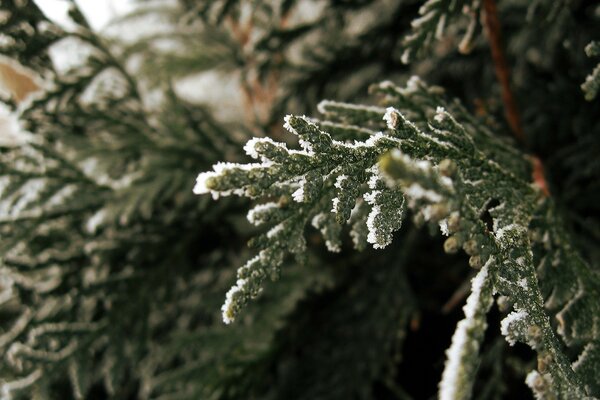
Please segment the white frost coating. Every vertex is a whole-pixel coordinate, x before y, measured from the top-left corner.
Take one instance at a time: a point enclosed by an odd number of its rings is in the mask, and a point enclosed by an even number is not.
[[[0,24],[3,24],[7,22],[11,16],[11,12],[3,10],[1,11],[0,12]]]
[[[425,221],[429,221],[431,219],[432,215],[432,207],[429,205],[422,208],[422,214],[425,220]]]
[[[517,283],[522,289],[526,290],[528,289],[528,285],[527,280],[526,278],[521,278]]]
[[[382,191],[378,190],[373,190],[373,191],[366,193],[363,196],[363,198],[368,204],[375,205],[377,195]]]
[[[30,180],[22,186],[20,190],[14,195],[10,197],[18,196],[18,201],[11,206],[9,201],[8,207],[4,206],[0,211],[0,215],[4,216],[15,217],[19,215],[24,209],[32,203],[38,200],[42,191],[46,185],[46,180],[42,178],[37,178]]]
[[[380,232],[376,223],[376,220],[381,212],[381,206],[377,202],[377,198],[381,191],[379,190],[374,190],[364,194],[363,197],[364,201],[372,206],[371,212],[369,213],[366,221],[366,225],[368,230],[367,238],[367,242],[373,244],[373,248],[378,249],[382,249],[391,243],[391,237],[385,238]]]
[[[579,356],[577,360],[572,364],[573,369],[577,372],[581,365],[585,362],[588,357],[590,357],[590,353],[591,353],[596,350],[597,345],[593,342],[589,342],[585,347],[583,351]]]
[[[421,83],[421,81],[420,77],[416,75],[412,75],[409,79],[406,84],[406,92],[409,93],[413,93],[417,91]]]
[[[374,170],[371,170],[372,174],[368,181],[368,187],[371,189],[376,189],[378,184],[380,180],[381,182],[381,177],[378,169],[375,168]]]
[[[355,249],[358,249],[361,244],[362,244],[362,240],[363,236],[357,231],[355,226],[353,226],[349,233],[351,237],[353,245]]]
[[[559,320],[564,320],[566,315],[571,311],[574,307],[577,308],[577,304],[581,302],[582,298],[586,295],[584,288],[585,287],[579,278],[577,284],[578,289],[577,293],[571,298],[563,308],[555,317]],[[559,324],[557,330],[560,335],[564,337],[566,336],[565,328],[565,324]],[[592,337],[597,337],[598,333],[596,328],[597,324],[593,324],[594,327],[591,333],[587,332],[586,334],[591,334]],[[599,318],[593,314],[591,317],[594,319]],[[575,332],[575,336],[576,336],[578,332]],[[570,328],[574,330],[574,327]]]
[[[467,319],[473,318],[475,314],[483,286],[488,276],[488,272],[490,267],[494,261],[494,257],[490,256],[488,260],[477,275],[473,279],[471,283],[472,288],[471,290],[471,294],[468,298],[464,307],[463,306],[463,310]]]
[[[193,193],[198,194],[205,194],[210,193],[215,200],[222,196],[228,196],[232,194],[250,197],[244,189],[237,189],[218,191],[212,190],[206,186],[208,179],[220,176],[227,170],[235,169],[245,171],[249,171],[255,168],[265,168],[269,167],[274,163],[267,161],[261,163],[239,164],[227,162],[219,162],[213,166],[213,171],[203,172],[199,174],[196,180],[196,183],[193,189]]]
[[[89,106],[93,104],[99,107],[106,107],[106,102],[102,100],[98,101],[99,98],[102,99],[107,97],[116,98],[122,97],[127,95],[128,83],[119,70],[114,67],[108,67],[93,77],[91,81],[80,94],[78,97],[79,103],[83,106]]]
[[[332,207],[331,212],[336,213],[338,213],[339,201],[339,197],[338,199],[337,197],[332,199]]]
[[[411,26],[414,28],[419,28],[425,23],[431,20],[436,16],[435,12],[432,11],[416,19],[411,22]],[[421,9],[420,12],[421,14]]]
[[[252,138],[244,145],[243,150],[244,150],[246,154],[255,159],[259,159],[259,155],[255,148],[257,142],[261,141],[263,139],[261,138]]]
[[[444,13],[439,19],[437,26],[436,25],[435,37],[437,40],[441,40],[444,30],[446,22],[446,16]]]
[[[298,136],[298,133],[290,123],[290,120],[295,116],[288,114],[282,119],[286,122],[282,125],[287,131],[297,136]],[[311,144],[305,140],[300,140],[300,145],[304,151],[303,154],[312,154],[312,144]],[[311,125],[314,125],[304,114],[301,118]]]
[[[212,193],[211,189],[208,188],[206,184],[207,180],[214,177],[218,176],[218,174],[214,172],[204,172],[199,174],[196,180],[196,183],[193,189],[193,193],[196,194],[203,194]]]
[[[497,230],[495,233],[496,240],[502,240],[506,231],[508,231],[516,229],[520,226],[516,224],[510,224]]]
[[[68,374],[71,384],[73,392],[73,396],[77,399],[84,399],[84,390],[82,390],[82,385],[80,381],[78,371],[80,370],[80,366],[72,359],[68,362]]]
[[[327,111],[326,108],[329,104],[334,103],[334,101],[328,100],[321,100],[317,105],[317,111],[322,114],[326,114]]]
[[[251,224],[255,225],[259,225],[266,221],[263,221],[257,218],[257,215],[267,210],[278,207],[277,203],[273,202],[266,203],[257,205],[251,209],[249,211],[247,215],[247,219]]]
[[[301,150],[307,154],[314,154],[312,144],[308,141],[300,139],[299,142],[299,143],[303,150]]]
[[[290,114],[289,114],[284,117],[284,123],[283,127],[291,133],[297,135],[297,131],[291,126],[290,121],[294,116]]]
[[[72,195],[77,190],[77,185],[72,184],[63,187],[52,196],[46,203],[46,207],[51,207],[58,206],[64,203],[64,201]]]
[[[391,129],[395,129],[398,127],[399,119],[403,117],[400,114],[396,109],[392,107],[388,107],[383,117],[383,118],[386,123],[388,128]]]
[[[272,162],[253,163],[243,164],[239,164],[228,162],[219,162],[213,166],[213,170],[218,174],[222,174],[225,170],[236,169],[247,171],[249,171],[255,168],[264,167],[268,167],[272,165]]]
[[[444,220],[439,221],[439,225],[441,233],[445,236],[449,236],[448,221],[447,219],[442,219]]]
[[[329,251],[333,253],[337,253],[341,252],[341,246],[337,243],[335,243],[329,240],[326,240],[325,243],[328,250]]]
[[[80,163],[79,166],[82,172],[87,176],[91,176],[95,175],[98,167],[98,159],[94,157],[89,157]]]
[[[468,331],[473,328],[473,324],[477,323],[474,318],[481,301],[482,290],[488,276],[488,271],[490,266],[493,262],[493,256],[489,259],[472,281],[472,291],[463,309],[466,317],[457,324],[457,328],[452,338],[452,343],[450,347],[446,352],[447,360],[439,386],[439,400],[452,400],[457,399],[460,391],[465,389],[463,359],[470,348],[467,344],[469,340],[474,340],[469,338]]]
[[[545,231],[542,238],[542,243],[547,247],[551,246],[551,240],[550,236],[549,231]]]
[[[344,189],[343,188],[342,186],[344,181],[348,179],[348,177],[347,176],[342,174],[343,175],[340,175],[336,178],[335,187],[340,190]]]
[[[304,192],[304,188],[302,184],[297,190],[292,193],[292,199],[297,202],[300,203],[304,202],[304,197],[305,199]]]
[[[463,183],[466,184],[473,186],[478,186],[485,182],[483,179],[474,180],[464,179],[463,178]],[[496,210],[496,207],[492,208],[489,210]],[[506,203],[501,203],[504,204]]]
[[[41,368],[40,368],[23,378],[7,382],[2,383],[1,387],[1,391],[2,399],[8,399],[6,400],[12,399],[11,392],[29,387],[42,377],[43,373]]]
[[[29,331],[27,337],[27,343],[31,345],[36,345],[39,341],[40,337],[55,333],[96,331],[103,323],[83,322],[60,322],[58,323],[45,323],[36,326]]]
[[[280,223],[272,228],[267,232],[267,236],[269,239],[274,237],[275,236],[284,229],[284,227],[282,223]]]
[[[255,159],[261,158],[261,156],[256,149],[256,145],[260,143],[268,143],[274,146],[279,148],[286,149],[286,147],[284,144],[275,142],[270,137],[265,137],[263,138],[253,138],[248,141],[243,148],[246,154]],[[262,157],[261,161],[265,162],[268,160],[264,157]]]
[[[247,282],[240,278],[235,286],[234,286],[227,292],[225,301],[221,308],[223,321],[226,324],[230,324],[235,320],[230,316],[231,312],[231,309],[233,302],[234,295],[238,292],[241,291],[241,287]]]
[[[0,177],[0,198],[4,198],[3,194],[7,187],[9,186],[10,182],[11,181],[9,176],[5,175]]]
[[[384,80],[386,81],[382,81],[379,85],[380,88],[385,89],[395,89],[395,86],[393,82],[389,80]]]
[[[14,290],[13,286],[14,284],[14,280],[8,276],[0,274],[0,306],[9,301],[13,298],[14,294]]]
[[[299,203],[302,203],[306,201],[305,194],[305,190],[306,180],[303,176],[299,182],[299,186],[297,190],[292,193],[292,196],[293,200]]]
[[[443,375],[439,385],[440,390],[439,395],[439,400],[453,400],[457,397],[455,395],[459,387],[458,382],[461,369],[461,352],[465,347],[467,340],[466,330],[468,325],[466,320],[462,320],[457,324],[457,328],[452,338],[452,342],[451,346],[447,351],[447,360]]]
[[[515,344],[516,342],[515,336],[511,334],[510,330],[512,325],[517,322],[524,320],[528,317],[528,313],[523,310],[515,311],[511,312],[508,316],[501,321],[501,331],[502,335],[506,337],[506,339],[511,346]]]
[[[436,115],[434,116],[434,120],[438,122],[438,123],[442,123],[447,117],[445,110],[443,107],[437,107],[436,111]]]
[[[413,164],[421,170],[426,172],[427,171],[431,169],[431,164],[429,161],[425,160],[417,160],[413,161]],[[411,161],[410,157],[406,156],[408,161]]]
[[[410,61],[411,52],[410,49],[405,49],[401,57],[401,62],[404,64],[408,64]]]
[[[359,111],[367,111],[382,114],[386,111],[382,107],[372,106],[358,105],[349,103],[339,102],[328,100],[322,100],[317,106],[317,110],[322,114],[327,114],[327,107],[334,107],[343,108],[348,110]]]
[[[5,48],[13,46],[16,42],[14,38],[13,37],[2,34],[0,34],[0,49],[5,49]],[[1,13],[0,15],[0,20],[1,18]],[[0,23],[2,23],[1,20]]]
[[[21,315],[12,326],[12,327],[1,335],[0,336],[0,348],[3,348],[13,341],[16,338],[26,329],[30,322],[33,317],[32,312],[29,308],[26,308]]]
[[[103,223],[105,219],[107,214],[105,209],[99,209],[93,216],[89,218],[86,224],[86,231],[91,234],[94,234],[99,226]]]
[[[374,147],[378,145],[380,140],[384,138],[387,140],[392,140],[397,141],[397,139],[389,137],[390,136],[385,135],[381,132],[376,132],[376,133],[367,139],[364,143],[364,145],[361,141],[356,143],[355,148],[362,147]],[[398,143],[400,143],[399,140]]]
[[[326,223],[323,224],[324,220],[329,216],[324,213],[320,213],[315,215],[311,221],[311,225],[322,233],[323,237],[326,238],[329,236],[329,229]],[[341,251],[341,247],[339,243],[332,242],[331,240],[326,239],[325,244],[328,250],[331,252],[337,253]]]
[[[539,381],[544,378],[539,374],[538,370],[533,370],[528,373],[525,382],[533,391],[536,396],[536,400],[540,398],[539,393],[537,393],[535,389],[537,386]]]
[[[441,183],[445,186],[449,188],[453,188],[453,182],[451,178],[446,176],[441,176],[440,179]]]
[[[434,142],[441,147],[448,149],[459,149],[455,145],[449,142],[440,140],[439,138],[430,134],[424,132],[421,134],[429,140],[430,140]],[[431,128],[434,129],[436,128]]]
[[[321,223],[326,216],[324,213],[318,213],[312,218],[311,223],[312,226],[317,229],[320,229]]]
[[[367,242],[373,244],[373,249],[382,249],[386,247],[390,242],[390,240],[381,243],[377,240],[381,238],[381,236],[379,233],[375,224],[375,220],[381,212],[380,205],[373,205],[372,209],[368,216],[366,223],[368,229]]]
[[[431,190],[427,190],[417,183],[413,183],[406,189],[404,193],[409,197],[413,199],[419,199],[423,198],[433,203],[438,203],[442,201],[442,196],[435,192]]]

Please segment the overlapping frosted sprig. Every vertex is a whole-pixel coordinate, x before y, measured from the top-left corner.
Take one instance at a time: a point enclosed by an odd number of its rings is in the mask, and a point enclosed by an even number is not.
[[[476,28],[480,4],[481,0],[428,0],[420,7],[419,12],[420,16],[411,22],[412,30],[410,34],[404,38],[402,45],[402,50],[401,61],[406,64],[410,63],[414,59],[420,56],[429,49],[434,41],[441,39],[446,28],[453,19],[462,14],[468,15],[470,22],[459,45],[459,50],[464,53],[469,53]]]
[[[586,100],[590,101],[594,99],[597,95],[600,90],[600,64],[598,64],[593,70],[586,78],[585,82],[581,86],[582,90],[584,91]],[[593,41],[587,45],[585,49],[586,55],[589,57],[595,57],[600,56],[600,41]]]
[[[265,139],[252,140],[245,150],[262,163],[246,165],[220,163],[212,172],[200,174],[196,193],[235,194],[271,200],[248,213],[250,222],[273,225],[270,231],[256,240],[261,252],[238,272],[239,283],[231,290],[224,308],[224,320],[229,323],[247,300],[258,293],[267,272],[277,274],[286,254],[304,250],[303,232],[308,220],[323,233],[329,249],[337,252],[340,246],[338,223],[350,223],[354,245],[359,248],[367,242],[382,248],[389,243],[393,231],[399,228],[405,207],[410,208],[416,222],[432,224],[448,236],[443,247],[448,254],[463,249],[470,256],[469,265],[478,270],[465,309],[465,319],[459,323],[447,354],[448,358],[440,387],[440,398],[465,399],[470,397],[486,327],[486,315],[497,293],[509,301],[514,310],[502,321],[502,331],[509,343],[524,342],[537,352],[538,368],[529,374],[527,381],[537,397],[584,398],[599,394],[593,375],[594,360],[598,358],[599,323],[598,278],[574,252],[551,203],[531,181],[531,160],[509,141],[496,135],[468,113],[459,103],[446,101],[439,89],[412,78],[404,89],[387,82],[372,87],[372,91],[384,95],[383,103],[389,108],[323,102],[319,108],[329,121],[322,122],[301,117],[287,117],[286,128],[299,136],[303,150],[290,150],[284,145]],[[334,134],[346,138],[360,138],[368,134],[368,139],[351,143],[335,140]],[[565,345],[573,350],[584,349],[575,360],[563,351]],[[556,318],[559,327],[556,331],[550,318]]]

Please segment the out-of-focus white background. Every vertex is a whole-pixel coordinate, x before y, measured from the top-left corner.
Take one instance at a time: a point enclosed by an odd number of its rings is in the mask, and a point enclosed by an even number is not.
[[[238,114],[243,107],[243,101],[239,87],[239,74],[222,73],[218,71],[207,71],[181,78],[173,82],[176,93],[185,100],[198,104],[219,105],[215,109],[215,115],[227,119],[235,119]],[[94,30],[110,35],[111,27],[109,23],[114,19],[134,10],[141,2],[134,0],[75,0]],[[75,26],[68,16],[69,0],[32,0],[39,6],[46,16],[68,30]],[[51,50],[51,57],[59,69],[68,69],[73,62],[79,62],[82,58],[76,53],[83,50],[72,46],[71,42],[67,41],[56,45]],[[15,145],[18,141],[17,136],[21,133],[14,116],[8,114],[7,110],[0,104],[0,145]],[[14,64],[0,56],[0,91],[13,90],[15,85],[28,90],[26,77],[15,75],[13,70],[6,71],[2,63],[8,62],[9,66]],[[137,33],[149,28],[156,29],[156,25],[149,26],[139,25],[127,30],[118,30],[121,39],[130,36],[135,37]],[[37,82],[31,82],[34,89]]]
[[[108,21],[118,15],[128,12],[133,8],[133,4],[132,0],[76,0],[76,2],[85,14],[93,28],[99,30],[106,26]],[[65,0],[34,0],[47,16],[60,24],[68,26],[69,22],[67,15],[68,5],[69,2]]]

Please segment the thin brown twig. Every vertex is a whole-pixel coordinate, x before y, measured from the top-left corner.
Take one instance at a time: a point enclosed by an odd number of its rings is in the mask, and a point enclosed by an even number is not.
[[[525,143],[525,135],[521,123],[520,114],[512,91],[510,85],[510,70],[503,51],[501,29],[495,0],[483,0],[483,23],[485,31],[489,41],[497,78],[500,84],[505,113],[505,117],[516,139],[523,144]],[[532,177],[535,183],[547,197],[550,195],[549,189],[545,177],[543,165],[539,158],[533,156],[533,172]]]
[[[520,115],[510,85],[510,71],[504,53],[502,45],[501,27],[498,16],[497,8],[494,0],[483,0],[483,8],[484,12],[483,19],[483,23],[486,34],[490,43],[490,47],[495,68],[495,73],[500,84],[506,119],[514,135],[520,142],[524,142],[525,138],[520,119]]]

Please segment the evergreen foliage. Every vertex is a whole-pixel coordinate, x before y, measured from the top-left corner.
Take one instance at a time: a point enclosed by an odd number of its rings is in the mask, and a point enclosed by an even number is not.
[[[597,115],[600,67],[596,66],[599,6],[587,2],[498,0],[516,101],[522,111],[524,143],[514,140],[502,114],[504,107],[493,73],[504,68],[489,53],[491,0],[283,1],[140,2],[135,11],[112,22],[106,34],[94,32],[73,1],[70,7],[71,29],[49,20],[31,0],[0,1],[0,46],[3,54],[41,82],[41,89],[21,104],[7,95],[2,101],[20,121],[19,141],[0,149],[0,393],[1,398],[252,399],[425,398],[437,392],[440,399],[496,399],[532,395],[541,399],[600,398],[600,280],[599,181],[600,122]],[[238,102],[197,104],[181,94],[182,81],[206,73],[235,81]],[[431,377],[439,386],[415,389],[410,368],[429,356],[441,367]],[[79,58],[67,64],[56,56],[62,45],[75,49]],[[430,317],[435,316],[434,335],[447,325],[454,333],[443,340],[426,331]],[[133,36],[128,31],[149,21],[156,26]],[[465,300],[464,316],[452,306]]]
[[[582,84],[582,88],[585,93],[586,99],[593,100],[596,96],[598,92],[600,85],[600,66],[596,66],[591,74],[586,77],[586,81]],[[600,55],[600,43],[595,41],[588,44],[585,49],[586,54],[590,57],[594,57]]]

